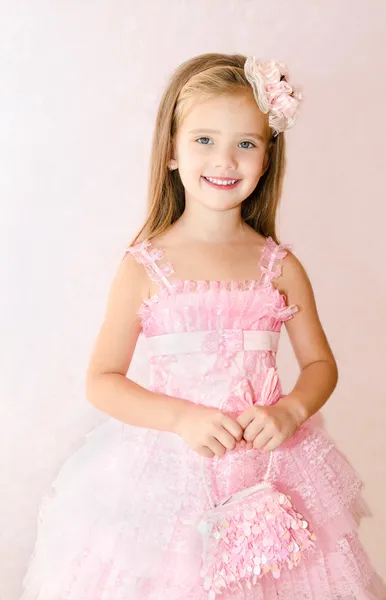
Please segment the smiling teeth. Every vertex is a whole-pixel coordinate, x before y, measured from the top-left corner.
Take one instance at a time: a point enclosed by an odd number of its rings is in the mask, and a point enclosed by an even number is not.
[[[207,177],[206,178],[207,180],[213,183],[220,185],[229,185],[233,184],[239,180],[235,179],[237,180],[222,180],[214,179]]]

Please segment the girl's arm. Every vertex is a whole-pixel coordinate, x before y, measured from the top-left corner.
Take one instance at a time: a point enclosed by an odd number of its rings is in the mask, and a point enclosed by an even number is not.
[[[103,323],[97,337],[89,363],[86,379],[86,397],[97,408],[126,424],[176,433],[194,450],[205,457],[221,456],[229,449],[233,449],[237,442],[241,442],[243,432],[241,426],[230,416],[214,408],[198,406],[188,400],[152,392],[126,377],[141,329],[141,323],[137,312],[143,300],[148,297],[148,278],[144,267],[135,261],[134,257],[128,253],[122,261],[112,284]]]
[[[152,392],[126,377],[141,329],[141,323],[137,312],[142,302],[147,296],[147,277],[143,268],[131,255],[126,255],[120,264],[110,289],[103,322],[97,337],[88,366],[86,378],[86,397],[95,407],[124,423],[134,425],[168,431],[174,431],[181,412],[186,408],[187,401]]]
[[[296,256],[289,251],[282,263],[282,275],[280,279],[280,291],[286,293],[288,304],[296,304],[299,309],[292,319],[285,322],[286,327],[300,370],[300,374],[293,389],[283,400],[292,409],[299,424],[301,424],[319,410],[328,400],[335,388],[338,380],[338,368],[319,318],[312,286],[304,268]]]

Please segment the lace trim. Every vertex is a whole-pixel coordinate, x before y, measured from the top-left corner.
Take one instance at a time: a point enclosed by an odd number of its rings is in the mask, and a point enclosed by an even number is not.
[[[146,239],[141,242],[127,248],[125,253],[130,252],[139,263],[143,264],[150,279],[162,287],[163,285],[170,289],[171,289],[171,285],[167,277],[174,272],[174,265],[169,261],[160,266],[156,262],[164,258],[165,253],[164,249],[153,247],[150,240]]]
[[[290,319],[299,308],[295,305],[286,306],[286,295],[280,293],[272,284],[272,280],[281,275],[282,266],[280,260],[286,256],[288,250],[292,249],[292,244],[277,244],[270,235],[265,242],[259,264],[261,272],[259,279],[227,280],[198,280],[176,279],[171,283],[166,277],[175,272],[174,265],[169,261],[160,266],[155,262],[164,258],[165,252],[163,248],[154,247],[149,239],[145,240],[127,248],[125,252],[130,252],[139,263],[143,264],[151,280],[161,285],[159,291],[143,301],[137,313],[143,320],[148,316],[151,305],[172,294],[195,292],[206,292],[210,290],[246,291],[258,289],[262,287],[270,287],[274,293],[275,301],[279,300],[280,307],[275,302],[269,305],[269,316],[282,320]]]
[[[213,286],[217,286],[221,289],[227,289],[232,290],[236,289],[247,290],[251,289],[256,283],[261,283],[265,284],[280,276],[282,272],[282,268],[281,259],[285,257],[288,250],[292,250],[292,244],[277,244],[270,235],[266,240],[264,245],[259,263],[261,273],[258,279],[230,280],[191,280],[177,279],[176,283],[182,282],[188,286],[188,291],[201,291],[202,287]],[[135,257],[137,261],[144,265],[151,280],[159,284],[164,283],[170,290],[172,286],[167,277],[175,272],[174,265],[169,261],[160,266],[157,265],[157,261],[162,260],[165,255],[165,249],[152,246],[151,241],[147,238],[141,242],[127,248],[125,253],[129,252]]]
[[[272,283],[272,280],[278,277],[282,274],[282,265],[281,260],[287,255],[287,251],[292,249],[292,244],[283,243],[278,245],[270,235],[267,239],[263,249],[260,262],[260,266],[262,273],[259,281],[264,285],[268,283]]]
[[[144,300],[141,304],[137,312],[138,316],[144,321],[152,315],[152,306],[158,303],[163,299],[172,296],[196,292],[206,293],[212,290],[236,290],[243,291],[254,290],[257,292],[269,293],[269,298],[265,304],[264,316],[273,318],[281,321],[285,321],[291,319],[293,314],[299,310],[296,305],[286,305],[286,294],[281,294],[276,288],[263,287],[257,280],[247,281],[233,281],[231,288],[226,285],[229,282],[215,281],[201,281],[177,280],[172,283],[171,289],[162,288],[159,292]]]

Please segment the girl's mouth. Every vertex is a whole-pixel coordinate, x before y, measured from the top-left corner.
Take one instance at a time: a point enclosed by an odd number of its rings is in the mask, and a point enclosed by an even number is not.
[[[210,178],[210,180],[203,176],[202,177],[206,182],[209,185],[217,189],[223,189],[225,190],[230,189],[234,189],[238,184],[241,180],[234,180],[236,179],[230,180],[223,180],[214,178]],[[218,182],[222,181],[222,183]]]

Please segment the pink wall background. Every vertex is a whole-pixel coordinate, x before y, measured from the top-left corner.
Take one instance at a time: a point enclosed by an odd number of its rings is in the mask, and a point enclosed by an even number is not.
[[[103,314],[108,288],[123,251],[144,217],[148,161],[156,107],[166,80],[178,63],[193,55],[209,51],[239,52],[286,61],[293,81],[303,85],[306,98],[297,126],[288,133],[288,170],[279,222],[282,241],[293,243],[293,249],[307,269],[315,291],[320,316],[340,367],[340,381],[323,413],[328,429],[365,481],[364,495],[375,516],[363,522],[359,533],[378,570],[386,577],[385,376],[386,334],[385,226],[385,67],[384,36],[386,4],[379,0],[366,5],[354,0],[228,1],[218,0],[130,2],[119,0],[85,2],[3,1],[0,31],[2,82],[0,100],[1,303],[0,508],[0,600],[17,600],[26,565],[34,543],[38,503],[62,463],[81,444],[83,434],[107,418],[84,400],[84,376],[89,354]],[[278,362],[285,389],[295,383],[297,368],[284,327]],[[144,383],[148,367],[138,348],[130,373]]]

